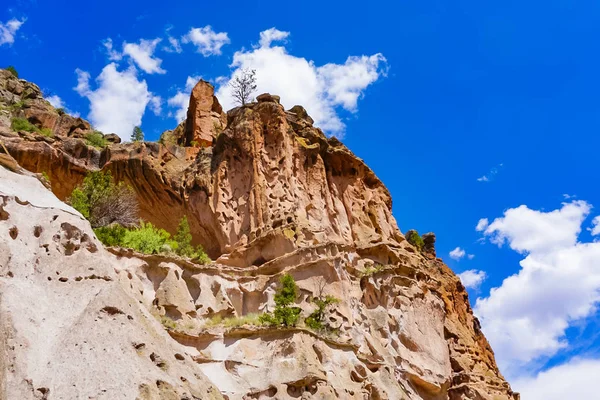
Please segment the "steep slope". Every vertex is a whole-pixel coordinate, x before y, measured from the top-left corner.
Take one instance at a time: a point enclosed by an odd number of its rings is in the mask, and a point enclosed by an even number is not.
[[[0,139],[19,164],[30,171],[48,173],[55,194],[64,200],[89,170],[110,169],[117,178],[129,182],[137,193],[144,218],[173,232],[180,217],[187,214],[196,240],[218,261],[203,268],[184,260],[135,254],[128,250],[112,249],[111,266],[130,281],[126,295],[138,298],[146,311],[165,317],[171,341],[163,346],[185,346],[185,361],[190,356],[201,373],[229,399],[255,398],[434,399],[518,399],[498,371],[492,351],[473,316],[465,290],[458,279],[435,255],[432,235],[423,252],[405,240],[391,213],[391,198],[385,186],[366,165],[337,140],[325,137],[300,105],[286,112],[275,95],[260,95],[257,102],[223,113],[209,83],[200,81],[192,93],[187,122],[164,134],[161,143],[112,144],[102,149],[95,149],[76,136],[51,127],[54,137],[13,131],[0,119]],[[279,329],[251,325],[206,324],[213,317],[235,318],[274,309],[273,295],[281,274],[292,274],[301,290],[297,304],[307,316],[315,307],[311,299],[329,295],[340,299],[327,316],[331,331],[313,331],[303,327]],[[10,106],[15,98],[13,87],[24,84],[3,73],[0,78],[0,99]],[[25,106],[6,115],[24,115],[41,128],[48,127]],[[44,102],[39,95],[24,106]],[[102,252],[92,233],[87,237]],[[54,260],[58,263],[65,255],[56,253]],[[5,234],[0,240],[11,243]],[[0,226],[10,230],[4,220]],[[129,357],[113,353],[112,357]]]

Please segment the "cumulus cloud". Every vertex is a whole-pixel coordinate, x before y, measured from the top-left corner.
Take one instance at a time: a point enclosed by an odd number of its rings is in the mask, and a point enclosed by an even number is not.
[[[191,43],[195,45],[199,54],[200,52],[203,56],[207,57],[211,55],[221,55],[221,48],[225,45],[230,43],[230,40],[226,32],[214,32],[211,26],[209,25],[199,28],[191,28],[187,35],[182,37],[182,43]]]
[[[186,80],[185,88],[183,90],[179,90],[175,95],[167,100],[168,107],[175,108],[174,114],[169,114],[176,119],[178,123],[184,120],[187,115],[187,111],[189,103],[190,95],[193,88],[196,84],[201,78],[201,76],[188,76]]]
[[[128,56],[145,72],[151,74],[155,73],[162,74],[166,73],[166,71],[160,67],[162,60],[154,56],[157,45],[161,42],[160,38],[151,40],[141,39],[139,43],[130,43],[124,42],[123,47],[123,54]]]
[[[133,128],[141,124],[141,120],[147,105],[151,102],[156,103],[155,96],[149,91],[145,80],[138,80],[136,69],[132,66],[123,71],[118,71],[116,63],[110,63],[104,67],[100,75],[96,78],[97,88],[92,90],[89,83],[90,73],[76,69],[78,83],[75,89],[80,95],[89,99],[90,103],[90,112],[88,117],[94,126],[101,131],[107,133],[117,133],[124,141],[128,139]]]
[[[281,31],[273,27],[260,33],[260,47],[269,47],[273,41],[284,41],[290,34],[290,32]]]
[[[482,282],[487,278],[487,274],[484,271],[472,269],[473,270],[468,270],[458,274],[459,277],[466,288],[474,289],[478,289]]]
[[[122,54],[115,49],[113,45],[113,42],[111,38],[106,38],[102,43],[106,50],[108,57],[110,61],[118,61],[122,59]]]
[[[466,254],[465,250],[464,250],[459,247],[457,247],[449,253],[450,257],[453,259],[458,261],[459,260],[463,258]]]
[[[52,95],[46,98],[46,99],[53,107],[58,108],[64,108],[65,106],[64,102],[63,101],[59,96],[55,95]]]
[[[482,182],[489,182],[493,180],[494,178],[499,172],[503,165],[501,162],[500,164],[495,167],[492,168],[487,174],[477,178],[477,181]]]
[[[4,23],[0,22],[0,46],[6,44],[10,46],[14,43],[16,33],[24,23],[26,19],[20,20],[14,18]]]
[[[561,208],[547,212],[529,209],[526,205],[506,210],[503,217],[497,218],[480,231],[499,247],[508,242],[509,247],[525,257],[520,262],[519,272],[505,279],[500,286],[491,290],[488,297],[477,299],[474,310],[481,321],[483,330],[494,348],[499,364],[509,376],[519,374],[528,364],[545,357],[551,356],[568,345],[565,335],[566,329],[575,322],[584,323],[584,319],[595,313],[600,297],[600,270],[597,263],[600,258],[600,242],[582,243],[577,240],[584,222],[592,207],[584,201],[573,201],[569,203],[563,203]]]
[[[591,234],[595,236],[598,235],[600,235],[600,216],[596,216],[592,221],[592,223]]]
[[[256,70],[257,94],[267,92],[281,96],[281,102],[287,109],[297,104],[304,106],[315,121],[316,125],[328,132],[339,136],[343,134],[345,126],[337,112],[340,107],[351,112],[356,112],[358,101],[368,86],[386,74],[387,61],[382,54],[351,56],[342,64],[329,64],[318,66],[312,61],[289,54],[283,46],[273,46],[274,42],[288,37],[289,33],[272,28],[261,33],[260,46],[249,50],[242,50],[235,53],[232,64],[233,72],[227,79],[221,80],[217,95],[226,110],[236,105],[227,82],[241,74],[241,70]]]
[[[520,378],[512,382],[512,388],[521,393],[521,398],[527,400],[553,400],[576,399],[593,399],[598,397],[598,388],[593,384],[600,375],[600,360],[596,359],[573,359],[565,363],[551,368],[538,374],[534,377]]]
[[[170,53],[182,53],[182,48],[179,42],[175,37],[169,36],[167,39],[169,43],[169,45],[163,47],[163,50]]]
[[[481,218],[478,222],[475,229],[479,232],[483,231],[487,228],[489,224],[489,220],[486,218]]]

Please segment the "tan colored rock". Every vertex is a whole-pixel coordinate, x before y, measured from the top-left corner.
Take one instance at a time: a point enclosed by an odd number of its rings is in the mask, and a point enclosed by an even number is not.
[[[223,399],[191,358],[183,356],[185,349],[170,337],[144,304],[139,292],[131,289],[133,278],[120,271],[122,264],[97,241],[88,223],[74,210],[60,201],[33,176],[15,174],[0,166],[0,336],[0,399],[15,399],[139,399],[181,398]]]

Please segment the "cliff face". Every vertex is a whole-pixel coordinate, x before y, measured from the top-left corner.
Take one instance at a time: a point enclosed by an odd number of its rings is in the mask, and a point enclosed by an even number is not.
[[[187,215],[196,242],[201,243],[216,262],[202,267],[184,260],[136,254],[122,249],[103,250],[85,220],[71,216],[69,220],[93,246],[79,244],[77,259],[60,251],[61,237],[50,244],[59,248],[49,256],[35,249],[46,247],[33,237],[22,244],[32,252],[30,264],[40,265],[39,271],[27,272],[12,258],[0,259],[0,285],[12,287],[16,296],[23,288],[15,283],[15,277],[43,292],[56,285],[66,297],[89,291],[77,277],[101,254],[124,299],[117,308],[133,307],[140,313],[168,317],[167,337],[151,344],[164,354],[178,349],[183,363],[193,362],[194,389],[233,399],[251,398],[436,399],[517,399],[497,369],[491,349],[472,314],[465,289],[429,246],[423,253],[405,240],[391,213],[391,196],[377,176],[339,141],[325,137],[301,106],[285,111],[276,96],[260,95],[257,102],[223,113],[209,83],[200,81],[192,93],[187,122],[164,134],[161,143],[114,143],[101,150],[86,145],[80,134],[52,126],[54,137],[11,130],[7,122],[12,115],[22,115],[43,126],[32,109],[45,102],[39,94],[32,97],[24,109],[9,109],[16,96],[13,86],[26,84],[0,71],[0,100],[9,111],[0,121],[0,139],[17,162],[26,170],[48,174],[56,197],[64,200],[89,171],[109,168],[117,179],[127,181],[138,194],[142,217],[174,233],[180,216]],[[332,332],[315,332],[303,327],[278,329],[246,325],[206,324],[208,318],[244,316],[274,309],[273,295],[281,274],[292,274],[301,290],[297,304],[307,316],[314,308],[311,298],[330,295],[340,299],[327,315]],[[45,382],[51,394],[57,391],[70,399],[50,369],[34,371],[25,367],[16,372],[4,367],[0,390],[9,393],[16,379]],[[12,226],[26,230],[15,199],[0,185],[0,194],[12,207],[9,218],[0,221],[0,243],[6,255],[24,251],[8,234]],[[28,364],[27,356],[42,348],[47,355],[54,346],[33,343],[11,322],[3,322],[3,332],[12,332],[24,346],[16,350],[4,338],[3,358]],[[139,366],[137,371],[113,379],[141,391],[160,392],[153,369]],[[103,342],[107,330],[94,330],[94,307],[80,308],[77,315],[89,336]],[[177,381],[179,370],[161,369],[173,393],[191,393],[192,380]],[[49,272],[66,259],[74,272],[63,282]],[[131,335],[148,329],[139,316],[131,314]],[[56,330],[58,337],[70,337],[75,327],[65,323]],[[50,233],[60,228],[41,215],[39,221]],[[132,389],[111,397],[100,393],[97,398],[131,398]],[[14,313],[14,304],[0,301],[0,312]],[[104,355],[95,359],[99,347],[86,353],[98,364]],[[134,355],[115,352],[111,357],[128,359]],[[148,334],[159,335],[154,324]],[[61,356],[67,363],[70,353]]]

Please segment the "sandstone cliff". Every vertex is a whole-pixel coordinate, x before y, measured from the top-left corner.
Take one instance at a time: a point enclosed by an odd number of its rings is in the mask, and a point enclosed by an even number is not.
[[[472,314],[467,295],[458,278],[436,256],[431,235],[424,252],[407,242],[392,217],[390,193],[376,175],[338,140],[324,136],[300,105],[286,111],[274,95],[260,95],[257,102],[224,113],[208,83],[200,81],[192,93],[187,120],[175,129],[164,133],[160,143],[113,143],[99,150],[81,139],[90,129],[84,120],[65,120],[44,101],[35,86],[0,70],[0,139],[14,160],[5,157],[4,165],[48,175],[54,195],[64,200],[89,171],[106,169],[132,186],[138,195],[143,218],[173,232],[181,216],[187,215],[196,242],[202,244],[216,262],[202,267],[183,259],[143,255],[124,249],[102,249],[87,222],[28,175],[0,169],[0,310],[2,335],[0,342],[0,397],[13,398],[181,398],[278,399],[297,398],[386,399],[519,399],[497,369],[491,349]],[[333,332],[316,332],[303,327],[277,329],[253,325],[208,323],[211,319],[239,317],[274,309],[273,295],[280,275],[292,274],[301,290],[298,305],[307,314],[315,308],[309,299],[327,294],[342,299],[327,316]],[[9,119],[20,114],[39,127],[51,129],[52,135],[12,131]]]

